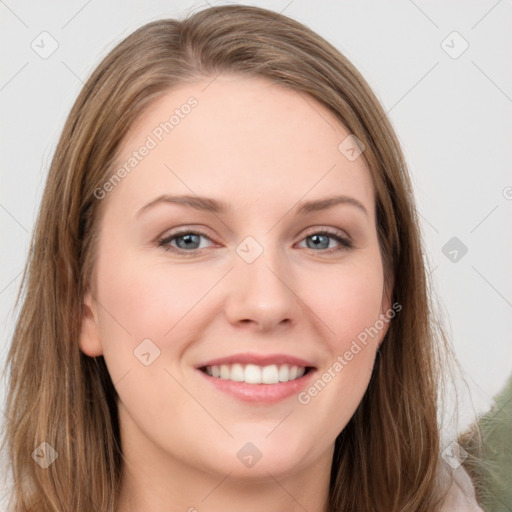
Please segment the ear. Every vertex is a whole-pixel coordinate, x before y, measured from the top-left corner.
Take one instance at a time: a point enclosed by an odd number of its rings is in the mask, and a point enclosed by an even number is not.
[[[387,285],[389,286],[384,286],[383,291],[381,306],[381,314],[387,315],[385,313],[392,309],[391,305],[393,289],[393,282]],[[381,338],[378,344],[379,349],[381,345],[389,328],[389,322],[390,321],[386,322],[386,326]]]
[[[391,310],[391,304],[393,288],[393,283],[389,283],[386,287],[386,284],[383,288],[382,300],[381,305],[381,313],[386,313],[390,308]]]
[[[82,352],[91,357],[96,357],[103,354],[103,348],[100,340],[98,322],[98,317],[95,303],[91,293],[88,289],[84,296],[82,308],[81,327],[79,345]]]

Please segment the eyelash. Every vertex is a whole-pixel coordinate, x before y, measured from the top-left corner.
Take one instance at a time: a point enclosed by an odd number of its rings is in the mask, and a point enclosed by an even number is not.
[[[202,249],[192,249],[187,251],[168,245],[173,240],[181,236],[189,234],[202,236],[210,240],[210,237],[205,233],[201,231],[188,229],[184,229],[159,239],[157,245],[166,251],[170,251],[180,255],[189,256],[193,256],[198,254],[196,253]],[[350,239],[341,237],[338,232],[331,229],[322,227],[320,230],[308,233],[301,241],[314,235],[327,235],[335,240],[341,245],[337,248],[325,249],[317,251],[313,249],[308,249],[314,252],[318,252],[326,254],[330,254],[353,248],[353,244]]]

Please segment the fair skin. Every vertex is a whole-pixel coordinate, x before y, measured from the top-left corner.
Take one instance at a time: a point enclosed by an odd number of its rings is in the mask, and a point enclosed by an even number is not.
[[[80,347],[89,356],[103,355],[119,397],[119,414],[124,460],[119,512],[222,511],[268,512],[297,511],[322,512],[327,499],[334,442],[355,411],[367,387],[378,346],[386,332],[387,324],[308,404],[300,403],[296,394],[274,403],[248,403],[218,390],[194,367],[203,361],[243,353],[294,355],[313,363],[316,372],[308,388],[349,349],[353,340],[390,308],[389,296],[384,293],[384,278],[375,222],[374,192],[369,172],[362,157],[349,161],[337,148],[349,133],[328,110],[313,99],[258,78],[222,75],[205,88],[212,78],[177,87],[158,100],[137,120],[124,141],[118,162],[124,163],[162,121],[193,95],[199,104],[107,195],[91,285],[86,295]],[[226,202],[233,211],[214,213],[163,201],[138,214],[140,209],[163,194],[203,196]],[[321,199],[339,194],[356,199],[365,209],[346,203],[301,215],[295,212],[302,202]],[[236,252],[237,246],[250,235],[264,251],[250,264]],[[133,352],[147,337],[160,351],[160,356],[146,367]],[[249,468],[236,454],[248,441],[257,447],[262,457]],[[167,242],[168,252],[157,241],[168,237],[180,227],[206,234],[187,241],[183,235]],[[346,248],[331,235],[317,235],[325,227],[353,241],[353,248]]]

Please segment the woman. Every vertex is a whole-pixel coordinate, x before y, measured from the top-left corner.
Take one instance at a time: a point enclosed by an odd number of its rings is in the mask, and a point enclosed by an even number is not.
[[[442,462],[436,399],[445,337],[431,322],[420,237],[410,181],[399,145],[383,110],[361,75],[335,48],[301,24],[273,12],[254,7],[224,6],[202,11],[183,21],[163,20],[147,24],[125,39],[103,60],[83,88],[67,120],[51,166],[24,280],[26,293],[8,359],[11,375],[6,414],[12,420],[5,432],[14,479],[13,503],[19,511],[118,511],[203,510],[414,511],[479,510],[468,477],[460,467],[454,472]]]

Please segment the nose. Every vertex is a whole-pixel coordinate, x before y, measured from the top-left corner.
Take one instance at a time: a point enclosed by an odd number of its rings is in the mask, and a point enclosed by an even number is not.
[[[265,249],[259,257],[250,263],[236,255],[235,266],[230,274],[229,288],[225,312],[228,321],[233,325],[250,327],[258,331],[269,331],[278,327],[296,323],[301,310],[301,300],[293,289],[294,281],[292,274],[282,255],[277,255],[275,250]]]

